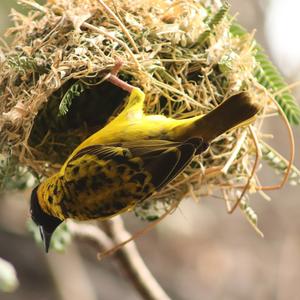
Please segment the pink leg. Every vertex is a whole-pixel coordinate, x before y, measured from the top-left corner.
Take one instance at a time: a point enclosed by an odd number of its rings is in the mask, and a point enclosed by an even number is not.
[[[108,76],[107,80],[118,87],[130,93],[131,93],[134,88],[135,87],[131,85],[117,77],[117,75],[123,64],[122,61],[117,61],[115,65],[112,70]]]

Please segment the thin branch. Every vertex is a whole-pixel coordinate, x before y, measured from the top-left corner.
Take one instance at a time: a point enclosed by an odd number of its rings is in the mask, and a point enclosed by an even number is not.
[[[145,300],[171,300],[153,276],[142,259],[138,251],[134,242],[130,243],[125,245],[116,252],[115,255],[120,264],[129,276],[129,278],[136,289]],[[125,230],[121,217],[116,217],[105,222],[106,227],[109,232],[110,236],[109,236],[103,231],[101,229],[90,224],[78,224],[71,221],[68,222],[68,226],[71,232],[76,236],[87,239],[96,244],[101,250],[108,251],[122,243],[124,241],[130,239],[131,235]]]
[[[165,292],[153,276],[147,267],[139,254],[139,253],[134,242],[131,242],[116,252],[116,256],[123,267],[127,272],[132,282],[142,297],[146,300],[170,300],[169,296]],[[120,216],[114,218],[107,221],[107,228],[110,234],[113,241],[118,244],[127,239],[130,238],[130,235],[125,228],[122,220]]]
[[[300,80],[299,80],[295,82],[294,82],[283,88],[273,93],[273,97],[278,96],[276,95],[281,95],[283,92],[288,91],[289,91],[300,86]]]
[[[73,235],[77,237],[85,239],[97,244],[97,247],[104,251],[110,249],[115,246],[114,245],[114,244],[110,237],[102,230],[94,225],[81,223],[81,224],[76,223],[71,220],[67,220],[68,228]]]
[[[172,207],[164,212],[166,213],[163,214],[158,218],[150,223],[146,226],[140,230],[137,231],[131,235],[128,236],[130,237],[126,239],[119,243],[118,243],[113,247],[108,250],[98,253],[98,258],[101,259],[106,256],[112,255],[113,254],[124,246],[130,242],[135,240],[139,237],[145,234],[149,231],[151,230],[168,215],[177,208],[177,207],[179,203],[173,203],[175,204],[170,206]]]

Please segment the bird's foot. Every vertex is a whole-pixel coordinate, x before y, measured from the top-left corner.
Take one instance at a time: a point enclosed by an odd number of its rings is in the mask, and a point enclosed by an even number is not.
[[[130,94],[135,87],[134,86],[129,84],[118,77],[117,76],[117,75],[123,64],[124,63],[120,60],[118,60],[112,70],[108,75],[107,80],[116,86],[128,92]]]

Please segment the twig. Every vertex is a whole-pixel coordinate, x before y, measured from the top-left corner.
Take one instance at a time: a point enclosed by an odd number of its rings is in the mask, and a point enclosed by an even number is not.
[[[276,95],[281,95],[283,92],[288,91],[289,91],[294,88],[299,87],[300,83],[300,80],[299,80],[295,82],[291,84],[290,84],[287,86],[279,90],[274,93],[273,92],[273,97],[278,96]]]
[[[124,269],[126,270],[133,284],[140,294],[145,300],[170,300],[169,296],[165,292],[153,276],[147,267],[139,254],[139,253],[134,242],[131,242],[116,252],[116,255]],[[106,222],[108,231],[113,241],[118,244],[131,237],[130,235],[126,230],[123,223],[122,218],[118,216]]]
[[[280,105],[278,104],[273,95],[270,98],[273,103],[276,107],[286,127],[288,132],[288,136],[290,144],[289,158],[287,166],[286,171],[281,182],[277,184],[268,186],[259,186],[255,188],[258,190],[276,190],[280,189],[285,185],[289,178],[290,173],[292,169],[295,156],[295,141],[292,129],[286,116]],[[264,88],[263,87],[264,92],[267,93],[269,92]]]
[[[127,272],[132,283],[140,294],[145,300],[168,300],[170,299],[153,276],[143,261],[133,241],[131,243],[127,244],[118,250],[115,254],[124,270]],[[108,251],[124,241],[129,239],[131,237],[124,227],[121,217],[116,217],[106,222],[107,231],[109,231],[110,237],[104,232],[101,229],[89,224],[78,224],[71,221],[67,222],[71,232],[76,236],[87,239],[97,244],[97,245],[101,250]]]
[[[106,256],[112,255],[113,254],[127,244],[132,241],[145,234],[152,229],[167,216],[177,207],[179,203],[176,204],[171,206],[172,207],[164,212],[166,213],[163,214],[158,218],[150,223],[146,226],[140,230],[137,231],[131,235],[128,236],[130,237],[126,239],[119,243],[118,243],[113,247],[108,250],[98,253],[98,258],[101,259]]]
[[[293,164],[295,155],[295,142],[293,132],[290,125],[288,120],[285,114],[280,106],[277,102],[274,97],[271,97],[271,99],[277,108],[287,128],[289,140],[290,142],[290,157],[288,163],[288,164],[285,175],[284,176],[281,183],[277,186],[270,186],[269,189],[271,190],[275,188],[275,189],[279,189],[283,187],[288,180]],[[267,188],[266,186],[265,189]]]
[[[90,224],[79,224],[74,222],[70,220],[68,220],[68,227],[70,231],[73,235],[77,237],[86,239],[92,242],[97,244],[98,247],[102,250],[108,250],[114,247],[113,241],[111,239],[106,233],[99,228],[94,225]]]

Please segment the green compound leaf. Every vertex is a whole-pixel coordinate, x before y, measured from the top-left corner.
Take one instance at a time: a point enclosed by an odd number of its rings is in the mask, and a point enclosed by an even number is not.
[[[239,24],[235,22],[233,22],[230,27],[230,32],[233,36],[237,36],[240,37],[246,34],[248,34],[248,32],[244,27]]]
[[[206,31],[202,32],[196,41],[191,47],[191,48],[198,47],[202,47],[208,39],[210,37],[211,31],[212,30],[204,30]]]
[[[206,42],[209,38],[212,33],[213,35],[213,29],[222,23],[222,22],[226,17],[228,13],[230,6],[227,2],[225,2],[216,13],[207,19],[207,25],[208,29],[202,32],[199,36],[195,43],[191,46],[191,48],[200,47],[202,47]]]
[[[258,228],[258,218],[256,213],[255,212],[249,205],[246,201],[242,200],[239,205],[240,208],[245,215],[248,221],[258,234],[262,237],[264,237],[264,235],[262,231]]]
[[[79,96],[85,91],[86,87],[82,81],[78,80],[67,90],[60,103],[59,107],[59,111],[58,116],[61,116],[66,115],[74,99],[74,98]]]
[[[277,69],[272,63],[262,47],[255,41],[254,56],[258,64],[254,75],[258,82],[268,90],[273,93],[280,93],[275,98],[278,103],[281,107],[287,118],[291,124],[296,125],[300,125],[300,108],[291,92],[289,91],[288,86],[284,79],[280,73]],[[231,26],[230,31],[233,36],[242,36],[247,34],[247,30],[237,23],[233,23]]]
[[[259,65],[256,70],[255,75],[259,83],[269,90],[273,92],[277,92],[283,90],[283,92],[275,97],[276,100],[281,107],[288,119],[290,123],[295,125],[299,125],[300,121],[300,109],[294,97],[287,88],[287,84],[279,72],[276,68],[270,61],[268,57],[261,46],[256,45],[256,53],[255,57]]]
[[[33,71],[37,70],[37,65],[34,59],[35,58],[19,55],[12,55],[7,58],[7,62],[10,67],[15,69],[19,72],[23,74],[24,74],[29,70]]]
[[[208,27],[212,29],[220,24],[224,20],[227,15],[230,8],[230,6],[226,1],[220,8],[216,14],[210,19],[208,23]]]
[[[263,155],[263,159],[276,171],[277,174],[284,175],[287,169],[288,165],[288,163],[286,159],[282,157],[279,153],[266,143],[261,143],[261,150]],[[292,185],[300,185],[300,171],[294,166],[292,166],[289,178],[289,183]]]

